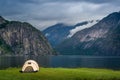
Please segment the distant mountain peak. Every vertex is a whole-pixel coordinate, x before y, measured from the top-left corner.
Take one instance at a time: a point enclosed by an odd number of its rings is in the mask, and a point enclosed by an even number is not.
[[[111,21],[115,22],[120,20],[120,12],[114,12],[110,14],[101,20],[100,22],[108,22],[108,24],[110,20]]]
[[[53,25],[50,27],[49,28],[53,27],[51,28],[56,27],[69,27],[73,26],[65,23],[58,23],[54,25]]]
[[[115,13],[110,13],[112,14],[108,15],[108,17],[115,18],[117,17],[120,18],[120,12],[113,12]]]
[[[53,26],[59,25],[57,26],[61,26],[65,24],[63,23],[57,23],[54,25]]]

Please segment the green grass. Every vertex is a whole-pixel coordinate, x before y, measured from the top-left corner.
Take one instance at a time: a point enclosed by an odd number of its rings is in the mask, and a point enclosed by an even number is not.
[[[40,71],[36,73],[19,73],[20,68],[11,68],[4,70],[0,70],[0,80],[120,80],[120,71],[109,70],[105,69],[100,69],[84,68],[40,68]]]

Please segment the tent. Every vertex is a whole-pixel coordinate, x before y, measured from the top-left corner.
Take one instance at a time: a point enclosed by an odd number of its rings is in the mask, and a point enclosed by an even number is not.
[[[39,71],[39,67],[36,61],[32,60],[27,60],[24,64],[21,71],[19,72],[38,72]]]

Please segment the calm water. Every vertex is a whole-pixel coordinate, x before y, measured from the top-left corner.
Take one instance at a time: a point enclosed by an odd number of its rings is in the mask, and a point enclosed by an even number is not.
[[[77,68],[75,67],[82,67],[97,68],[105,68],[116,69],[120,69],[120,57],[111,56],[107,57],[105,57],[99,56],[101,57],[95,56],[79,56],[77,55],[67,56],[63,55],[65,56],[31,56],[30,58],[26,56],[1,56],[0,59],[0,69],[11,67],[21,67],[24,63],[26,60],[31,59],[36,60],[39,64],[40,66],[45,67],[69,67],[69,68],[73,67]]]

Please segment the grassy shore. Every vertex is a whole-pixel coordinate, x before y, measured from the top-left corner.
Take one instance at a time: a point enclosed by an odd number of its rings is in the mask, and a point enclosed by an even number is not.
[[[36,73],[19,73],[19,70],[21,69],[17,68],[11,68],[4,70],[0,70],[0,80],[120,80],[120,71],[116,71],[103,69],[99,69],[83,68],[40,68],[40,71]]]

